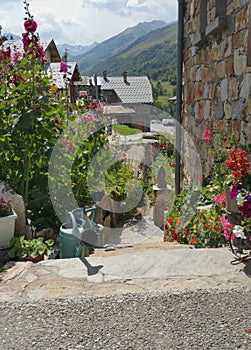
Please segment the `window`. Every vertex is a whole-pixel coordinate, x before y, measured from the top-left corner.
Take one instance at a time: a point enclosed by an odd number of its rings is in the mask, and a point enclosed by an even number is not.
[[[194,38],[193,44],[199,46],[205,42],[208,35],[215,35],[222,31],[226,24],[226,0],[200,0],[200,6],[199,25],[199,29]]]
[[[213,21],[207,25],[206,30],[206,35],[214,35],[219,33],[225,27],[226,23],[226,0],[215,0],[215,17]],[[205,0],[201,0],[203,1]]]

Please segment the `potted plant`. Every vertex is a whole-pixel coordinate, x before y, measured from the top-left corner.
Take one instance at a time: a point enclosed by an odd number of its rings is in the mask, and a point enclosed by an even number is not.
[[[15,224],[15,220],[17,217],[16,213],[14,211],[11,207],[11,200],[6,200],[2,197],[0,200],[0,249],[10,248],[10,241],[14,235]]]
[[[19,237],[15,236],[11,239],[11,248],[9,252],[9,257],[28,261],[37,262],[43,260],[45,255],[50,256],[54,251],[53,245],[55,241],[51,239],[44,241],[43,237],[34,238],[30,240],[26,239],[24,235]]]

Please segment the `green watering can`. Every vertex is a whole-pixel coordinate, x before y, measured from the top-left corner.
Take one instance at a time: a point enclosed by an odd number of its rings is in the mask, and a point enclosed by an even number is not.
[[[87,217],[83,217],[76,220],[75,216],[74,216],[73,212],[68,212],[68,214],[70,221],[65,223],[61,225],[60,230],[60,258],[72,258],[81,257],[83,252],[83,246],[90,247],[94,247],[98,237],[96,230],[91,225],[88,221],[89,221]]]

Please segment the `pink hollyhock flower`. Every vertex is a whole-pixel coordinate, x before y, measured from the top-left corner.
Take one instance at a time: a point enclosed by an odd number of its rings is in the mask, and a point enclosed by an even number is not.
[[[23,57],[23,54],[21,52],[17,51],[11,54],[11,63],[14,64],[21,61]]]
[[[22,40],[25,53],[26,52],[28,51],[30,43],[31,43],[31,39],[29,38],[29,34],[27,33],[23,33],[22,36]]]
[[[67,73],[68,71],[68,67],[66,63],[62,61],[60,63],[60,72]]]
[[[29,19],[25,21],[24,24],[24,29],[27,31],[25,32],[32,33],[32,34],[36,31],[37,27],[37,24],[33,19]]]

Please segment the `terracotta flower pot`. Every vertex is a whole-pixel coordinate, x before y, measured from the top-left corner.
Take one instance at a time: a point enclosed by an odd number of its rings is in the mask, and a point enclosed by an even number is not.
[[[44,255],[40,255],[34,258],[30,257],[28,257],[24,258],[24,261],[30,261],[34,263],[36,263],[40,261],[43,261],[44,259]]]

